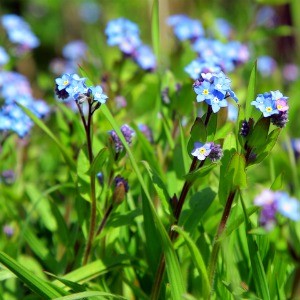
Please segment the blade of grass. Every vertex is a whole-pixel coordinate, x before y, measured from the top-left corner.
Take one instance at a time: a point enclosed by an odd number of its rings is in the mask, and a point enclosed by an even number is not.
[[[153,220],[153,224],[157,227],[162,243],[166,259],[167,270],[168,278],[170,282],[171,293],[174,300],[181,300],[185,289],[184,285],[183,278],[178,260],[174,249],[171,241],[166,230],[165,229],[156,212],[149,193],[141,173],[138,167],[134,157],[125,139],[112,115],[106,105],[102,106],[102,111],[122,142],[126,150],[130,160],[133,168],[144,192],[150,208]]]
[[[270,299],[270,295],[266,276],[263,265],[262,261],[257,244],[252,235],[248,233],[252,228],[252,226],[249,217],[248,218],[246,207],[242,196],[240,191],[240,197],[245,219],[246,232],[248,248],[250,255],[250,260],[252,268],[254,284],[258,295],[260,297],[263,299],[268,300]]]
[[[127,299],[121,296],[105,292],[93,291],[89,291],[87,292],[83,292],[70,295],[62,297],[55,298],[54,300],[72,300],[83,299],[87,298],[96,297],[95,299],[99,299],[99,297],[104,298],[108,298],[108,299],[112,298],[117,299]]]
[[[209,295],[210,287],[207,271],[206,267],[201,254],[198,248],[194,242],[187,233],[178,226],[173,226],[172,229],[173,230],[177,232],[183,237],[190,252],[190,254],[194,264],[198,271],[200,275],[202,283],[203,293],[202,295],[205,300],[208,295]]]
[[[157,58],[158,61],[159,59],[159,43],[160,45],[159,36],[159,2],[158,0],[154,0],[153,2],[152,11],[151,25],[152,43],[154,51],[154,52]]]
[[[63,296],[67,294],[62,289],[60,293],[56,288],[53,288],[50,284],[33,274],[28,270],[16,261],[3,252],[0,252],[0,262],[4,265],[10,270],[23,282],[34,292],[40,296],[44,299],[51,299]]]
[[[66,162],[69,166],[72,171],[75,171],[76,166],[74,161],[71,158],[71,156],[66,149],[60,142],[56,137],[52,131],[35,115],[27,108],[19,103],[17,104],[30,118],[42,131],[48,135],[53,142],[57,145],[61,152]]]

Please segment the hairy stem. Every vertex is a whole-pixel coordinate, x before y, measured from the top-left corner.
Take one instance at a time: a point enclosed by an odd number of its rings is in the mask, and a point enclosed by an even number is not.
[[[209,263],[208,269],[209,283],[210,281],[211,290],[213,290],[213,285],[215,272],[217,263],[218,255],[220,248],[220,243],[219,239],[224,231],[226,226],[227,222],[231,209],[232,205],[236,192],[236,190],[232,191],[231,191],[227,199],[225,207],[222,216],[221,220],[218,227],[217,232],[214,239],[213,247]]]
[[[172,242],[178,237],[178,233],[172,230],[172,226],[177,225],[179,220],[182,209],[187,195],[192,185],[187,179],[184,184],[177,204],[175,210],[174,214],[175,220],[171,226],[169,230],[169,236]],[[161,286],[165,271],[165,256],[162,254],[156,274],[155,279],[153,286],[151,295],[151,299],[155,300],[159,298]],[[189,170],[189,173],[197,169],[201,168],[204,164],[205,160],[201,161],[201,162],[197,168],[198,158],[194,157]],[[204,123],[206,127],[212,113],[211,106],[208,106],[208,109]]]
[[[84,255],[83,261],[83,265],[85,265],[88,261],[92,245],[93,239],[95,234],[96,218],[96,203],[95,182],[96,178],[95,173],[93,170],[90,174],[90,182],[91,202],[90,221],[90,225],[87,243]],[[91,134],[92,120],[92,114],[91,112],[92,104],[89,103],[89,107],[87,124],[85,129],[86,133],[87,143],[88,154],[90,165],[91,165],[93,161],[92,140]]]
[[[113,209],[113,204],[111,204],[106,211],[100,224],[96,233],[96,236],[98,236],[102,231],[104,227],[105,226],[109,216],[111,213]]]

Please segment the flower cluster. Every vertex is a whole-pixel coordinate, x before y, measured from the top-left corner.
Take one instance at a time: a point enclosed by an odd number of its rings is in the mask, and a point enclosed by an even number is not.
[[[219,111],[221,107],[227,107],[228,105],[226,98],[230,97],[237,102],[238,100],[235,94],[231,89],[230,84],[231,82],[229,78],[224,75],[223,71],[218,73],[205,73],[207,74],[202,73],[200,80],[196,80],[193,86],[194,90],[197,95],[197,102],[201,102],[205,101],[207,104],[212,106],[212,109],[215,113]]]
[[[8,132],[12,131],[16,133],[21,137],[25,137],[30,131],[34,123],[30,119],[17,104],[21,104],[33,112],[37,117],[42,118],[46,116],[50,111],[48,106],[43,100],[37,100],[32,97],[32,93],[29,82],[25,76],[15,72],[1,71],[0,74],[0,99],[4,99],[4,103],[0,110],[0,131]]]
[[[107,42],[109,46],[118,46],[121,51],[127,56],[132,58],[142,69],[150,71],[154,70],[156,67],[156,59],[150,47],[143,44],[139,36],[139,30],[138,26],[134,23],[124,18],[120,18],[109,21],[105,29],[105,33],[107,37]]]
[[[108,97],[104,94],[101,86],[93,86],[87,87],[85,83],[86,78],[82,78],[76,74],[63,74],[62,77],[55,79],[56,85],[55,91],[59,99],[73,99],[81,104],[86,101],[97,102],[101,104],[105,103]]]
[[[39,46],[39,41],[37,37],[33,34],[28,23],[24,21],[22,17],[12,14],[8,14],[1,17],[1,23],[7,34],[8,38],[10,42],[17,45],[16,54],[22,54],[30,50]]]
[[[123,124],[120,129],[126,141],[130,146],[132,142],[132,139],[135,134],[134,130],[131,128],[126,124]],[[114,145],[115,151],[117,153],[119,153],[123,151],[124,149],[123,143],[122,142],[115,131],[113,130],[112,130],[109,132]]]
[[[296,199],[289,196],[286,192],[280,191],[275,191],[265,190],[255,198],[254,203],[256,205],[262,207],[260,218],[260,224],[267,230],[271,230],[276,223],[276,214],[278,213],[294,221],[300,221],[300,202]]]
[[[188,40],[193,41],[200,37],[204,36],[204,30],[200,21],[192,19],[185,15],[172,15],[174,16],[170,16],[167,20],[167,24],[172,27],[175,35],[180,41]]]
[[[194,143],[194,148],[191,153],[191,155],[202,161],[206,159],[207,157],[211,159],[212,162],[216,162],[216,161],[220,160],[223,155],[223,152],[220,145],[212,142],[205,143],[205,144],[199,142],[195,142],[197,143]]]
[[[271,117],[271,122],[276,126],[281,128],[285,126],[288,120],[288,111],[289,107],[287,101],[288,97],[283,96],[282,92],[278,91],[265,92],[264,94],[258,94],[257,98],[250,103],[262,112],[264,117]]]
[[[238,65],[246,62],[249,58],[249,51],[247,46],[237,41],[230,41],[226,43],[222,43],[222,42],[213,38],[205,38],[203,28],[201,24],[198,20],[194,20],[184,15],[174,15],[168,18],[167,23],[169,25],[173,28],[174,33],[180,41],[186,40],[190,41],[192,48],[197,53],[197,58],[185,67],[185,71],[189,74],[191,78],[195,80],[200,78],[201,73],[214,72],[218,72],[221,70],[225,72],[230,72]],[[222,19],[216,21],[216,26],[218,30],[225,38],[229,38],[232,32],[232,28],[226,20]]]

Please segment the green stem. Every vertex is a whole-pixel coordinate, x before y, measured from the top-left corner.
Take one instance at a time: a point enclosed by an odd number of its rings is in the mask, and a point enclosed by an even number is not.
[[[188,180],[186,180],[183,187],[177,204],[175,210],[174,214],[175,220],[171,226],[169,230],[169,236],[172,242],[178,237],[178,233],[172,230],[172,225],[177,225],[179,220],[182,209],[187,195],[192,185]],[[161,286],[165,271],[165,258],[163,254],[162,254],[158,268],[156,272],[155,279],[153,286],[151,295],[151,299],[154,300],[158,299],[159,297]],[[201,168],[204,164],[205,160],[201,161],[198,167],[197,166],[198,158],[194,157],[189,170],[189,173],[195,170]],[[212,109],[209,105],[207,113],[204,123],[206,127],[208,123],[212,113]]]
[[[95,173],[93,170],[90,174],[90,181],[91,203],[90,224],[90,225],[88,238],[86,247],[83,260],[83,265],[86,265],[87,262],[89,257],[95,232],[96,220],[96,203],[95,182],[96,178]],[[89,105],[88,120],[85,128],[87,141],[88,154],[90,165],[91,165],[93,161],[92,140],[91,134],[92,120],[92,112],[91,114],[92,105],[90,102]]]
[[[219,239],[224,231],[226,226],[227,222],[231,209],[234,198],[237,190],[233,190],[235,191],[231,191],[227,199],[226,203],[221,220],[219,224],[217,232],[214,239],[213,247],[210,259],[208,268],[208,272],[209,280],[211,288],[211,292],[213,289],[214,277],[217,263],[218,255],[220,248],[220,243]]]
[[[110,216],[111,213],[113,209],[113,204],[111,204],[106,211],[103,218],[101,223],[100,224],[98,229],[96,233],[96,236],[98,236],[102,231],[104,227],[105,226],[109,216]]]

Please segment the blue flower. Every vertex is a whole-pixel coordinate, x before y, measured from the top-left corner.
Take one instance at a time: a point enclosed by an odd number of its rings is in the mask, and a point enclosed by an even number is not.
[[[101,86],[97,86],[96,87],[92,87],[88,88],[90,89],[93,96],[93,99],[103,104],[105,103],[107,98],[109,97],[103,93],[103,90]]]
[[[300,221],[300,202],[296,199],[290,197],[287,193],[282,191],[278,191],[274,192],[269,190],[265,190],[255,198],[254,203],[256,205],[262,207],[260,219],[260,224],[268,230],[270,230],[275,226],[276,222],[276,214],[279,213],[284,216],[294,221]]]
[[[204,35],[204,31],[202,25],[200,21],[191,19],[188,17],[184,15],[175,15],[170,17],[169,17],[167,21],[168,25],[172,26],[174,31],[175,36],[181,41],[186,40],[193,40],[198,38],[199,37]]]
[[[56,78],[55,81],[57,85],[58,90],[60,91],[66,89],[69,85],[70,87],[70,85],[72,81],[72,76],[71,78],[70,74],[63,74],[61,78]]]
[[[206,159],[207,155],[208,157],[211,151],[211,144],[209,143],[203,144],[199,142],[195,142],[197,143],[194,143],[194,148],[191,153],[192,156],[197,157],[197,159],[201,160],[201,161]]]
[[[120,18],[113,20],[109,21],[106,27],[105,32],[105,33],[107,37],[107,42],[109,46],[116,46],[116,45],[120,46],[126,39],[131,37],[134,41],[139,40],[139,30],[138,26],[134,23],[124,18]]]
[[[294,221],[299,221],[300,219],[300,203],[297,199],[289,197],[288,193],[282,192],[278,192],[274,195],[277,199],[277,209],[279,213],[288,218]]]
[[[230,84],[231,82],[229,78],[228,79],[222,71],[218,73],[201,73],[201,78],[195,82],[193,86],[194,90],[197,95],[197,102],[201,102],[204,101],[208,104],[212,106],[213,112],[217,112],[221,109],[219,108],[228,106],[226,98],[230,96],[237,102],[238,100],[235,94],[231,89]]]
[[[212,95],[213,90],[213,86],[210,82],[206,81],[204,81],[199,84],[200,85],[194,85],[194,90],[197,95],[197,102],[201,102],[205,100],[209,100],[209,99],[213,98],[213,93]]]
[[[255,100],[251,102],[251,105],[253,105],[257,108],[263,113],[264,117],[268,117],[275,114],[279,114],[279,110],[277,108],[277,102],[275,98],[273,98],[272,93],[267,92],[263,94],[259,94]],[[278,104],[280,109],[284,111],[286,111],[286,102],[284,102],[284,104],[281,100]],[[273,95],[278,96],[278,92],[280,91],[278,91]],[[281,99],[284,100],[286,99]]]
[[[275,60],[272,57],[268,56],[259,56],[257,60],[257,69],[263,77],[267,77],[273,74],[277,66],[277,64]]]
[[[142,45],[136,49],[136,53],[134,55],[134,59],[135,61],[142,69],[150,71],[154,70],[156,67],[156,58],[152,51],[150,47],[145,45]]]
[[[218,72],[220,73],[215,74],[214,82],[214,89],[220,92],[224,95],[226,95],[227,91],[230,90],[230,85],[231,81],[228,77],[227,78],[223,72]]]
[[[212,106],[212,109],[214,113],[218,112],[219,111],[221,107],[227,107],[228,105],[227,101],[224,98],[224,94],[219,91],[215,90],[214,90],[212,94],[214,96],[210,99],[205,101]]]
[[[74,40],[65,45],[62,51],[64,58],[65,58],[72,61],[79,62],[86,56],[87,47],[86,43],[80,40]]]

